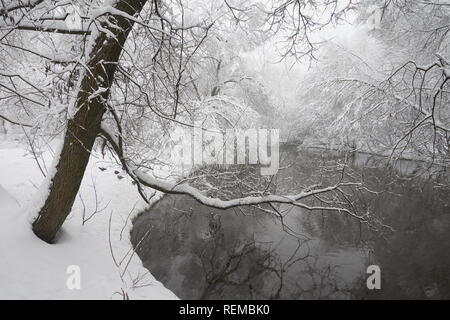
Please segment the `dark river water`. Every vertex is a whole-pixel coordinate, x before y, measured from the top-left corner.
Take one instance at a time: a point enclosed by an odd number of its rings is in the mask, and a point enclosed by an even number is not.
[[[286,148],[281,154],[280,171],[266,190],[278,194],[291,194],[313,184],[332,185],[341,179],[362,182],[362,188],[347,188],[341,196],[348,200],[345,205],[368,218],[363,222],[337,211],[310,211],[297,207],[277,204],[276,209],[284,216],[282,221],[274,215],[254,208],[242,208],[222,210],[208,208],[185,196],[166,195],[150,209],[135,219],[131,240],[146,268],[160,281],[182,299],[450,299],[450,202],[448,170],[410,161],[400,161],[389,167],[386,159],[362,154],[345,155],[327,151]],[[211,176],[203,180],[212,196],[221,195],[226,198],[251,194],[261,181],[244,171],[221,177],[221,170],[206,173]],[[378,265],[381,271],[381,289],[369,290],[365,282],[369,276],[366,272],[369,265]],[[342,201],[332,197],[312,201]],[[221,193],[215,194],[215,186],[224,189]]]

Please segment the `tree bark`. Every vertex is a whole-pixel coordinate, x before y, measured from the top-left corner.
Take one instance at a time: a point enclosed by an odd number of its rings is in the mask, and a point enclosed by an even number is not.
[[[63,144],[58,162],[55,169],[55,173],[50,183],[48,196],[32,226],[34,233],[41,239],[49,243],[53,242],[58,231],[61,227],[71,210],[78,191],[87,165],[90,157],[90,152],[99,133],[103,115],[106,110],[105,102],[108,98],[117,64],[124,44],[134,23],[120,15],[108,17],[118,28],[102,22],[102,27],[109,30],[115,36],[108,36],[104,33],[99,33],[94,41],[92,49],[89,54],[89,60],[78,90],[75,105],[76,114],[68,120]],[[147,0],[118,0],[113,7],[129,15],[134,16],[140,12]]]

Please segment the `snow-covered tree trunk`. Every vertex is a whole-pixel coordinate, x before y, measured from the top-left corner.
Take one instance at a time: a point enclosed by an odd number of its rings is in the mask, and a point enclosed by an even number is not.
[[[38,237],[47,242],[52,242],[70,212],[80,186],[90,155],[93,146],[100,129],[101,121],[106,108],[105,103],[109,94],[117,64],[127,37],[133,26],[134,22],[130,17],[139,13],[147,0],[116,0],[111,5],[121,14],[109,16],[102,23],[103,32],[92,34],[92,46],[89,53],[89,59],[79,83],[76,100],[73,106],[73,114],[68,121],[63,145],[49,187],[48,196],[33,223],[33,231]]]

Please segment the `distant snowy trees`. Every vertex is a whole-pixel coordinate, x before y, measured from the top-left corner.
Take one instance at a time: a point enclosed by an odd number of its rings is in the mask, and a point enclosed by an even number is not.
[[[302,91],[298,97],[299,108],[302,112],[301,119],[306,116],[309,120],[300,125],[298,135],[312,139],[311,143],[317,143],[321,140],[331,142],[336,147],[348,147],[363,151],[388,155],[395,159],[399,157],[419,158],[448,165],[450,152],[449,136],[450,122],[449,68],[450,56],[450,7],[442,2],[384,1],[386,2],[367,1],[359,7],[359,26],[355,29],[342,29],[348,34],[337,37],[322,48],[318,62],[305,77],[301,85]],[[378,12],[381,16],[376,28],[373,27],[374,8],[378,8]]]

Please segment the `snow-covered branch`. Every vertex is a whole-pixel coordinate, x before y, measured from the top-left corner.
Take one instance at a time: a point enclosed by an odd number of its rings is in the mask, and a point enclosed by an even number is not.
[[[253,206],[263,204],[288,204],[305,208],[309,210],[331,210],[349,214],[356,218],[361,218],[347,209],[338,207],[312,207],[300,202],[300,201],[311,197],[330,192],[340,190],[341,187],[360,186],[360,183],[348,182],[339,182],[334,185],[322,188],[314,188],[303,191],[296,194],[288,195],[249,196],[230,200],[223,200],[206,196],[196,188],[188,184],[179,184],[159,179],[150,173],[145,171],[137,166],[123,154],[123,150],[119,146],[119,142],[114,133],[104,124],[102,124],[101,133],[108,141],[118,156],[121,163],[131,178],[143,185],[168,194],[179,194],[189,196],[204,205],[216,208],[225,209],[242,206]]]

